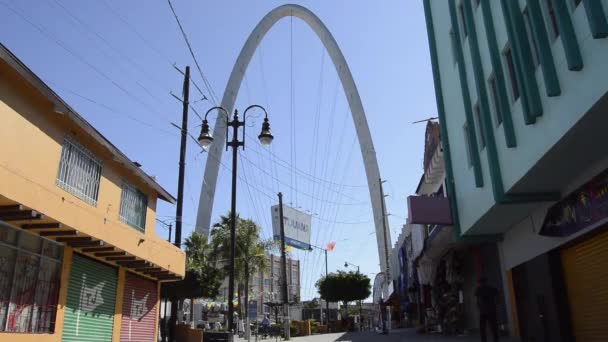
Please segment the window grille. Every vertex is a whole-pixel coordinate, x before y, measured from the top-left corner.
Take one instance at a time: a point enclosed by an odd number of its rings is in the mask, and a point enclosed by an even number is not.
[[[120,209],[120,220],[125,223],[142,232],[145,230],[146,213],[148,201],[146,195],[133,186],[126,182],[123,182]]]
[[[66,137],[63,144],[58,173],[56,182],[59,187],[71,193],[91,205],[96,206],[98,197],[102,166],[102,162],[89,150],[78,143],[70,137]]]
[[[55,317],[60,286],[61,266],[63,254],[61,244],[45,239],[33,234],[2,225],[0,229],[0,332],[46,334],[54,332],[55,324]]]

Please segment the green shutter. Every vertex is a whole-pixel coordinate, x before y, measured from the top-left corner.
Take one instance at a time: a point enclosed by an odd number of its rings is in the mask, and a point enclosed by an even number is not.
[[[66,342],[70,341],[79,342],[97,341],[101,342],[111,341],[112,337],[117,279],[117,274],[114,268],[84,257],[74,255],[70,273],[62,341]]]

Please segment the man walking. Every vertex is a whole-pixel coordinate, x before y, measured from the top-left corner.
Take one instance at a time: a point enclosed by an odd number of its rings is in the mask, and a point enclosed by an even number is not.
[[[498,291],[497,289],[487,284],[487,278],[481,277],[479,280],[479,285],[476,290],[475,294],[477,298],[477,302],[480,316],[480,333],[482,342],[487,342],[486,331],[488,325],[492,333],[494,342],[498,342],[498,330],[497,313]]]

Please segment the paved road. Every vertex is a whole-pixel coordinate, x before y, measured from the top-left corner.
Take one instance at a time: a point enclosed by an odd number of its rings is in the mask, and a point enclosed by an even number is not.
[[[366,341],[393,342],[473,342],[480,342],[479,337],[449,337],[438,335],[424,335],[418,334],[412,329],[404,329],[402,330],[392,330],[389,335],[383,335],[373,332],[336,333],[292,338],[293,342],[322,342],[339,341],[362,342]],[[514,342],[519,340],[511,339],[502,338],[500,342]],[[275,341],[274,339],[257,340],[263,342],[270,342]],[[256,341],[252,337],[251,342]],[[240,342],[246,340],[237,339]]]

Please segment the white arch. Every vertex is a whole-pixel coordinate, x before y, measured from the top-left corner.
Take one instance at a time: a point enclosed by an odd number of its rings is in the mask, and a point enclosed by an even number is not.
[[[281,18],[289,16],[300,18],[310,26],[322,42],[328,52],[337,71],[347,98],[352,115],[364,163],[373,212],[380,263],[382,270],[388,274],[388,259],[385,253],[385,245],[391,248],[390,232],[386,213],[382,213],[381,195],[379,183],[380,175],[373,143],[360,97],[353,78],[346,61],[334,38],[319,18],[309,10],[304,7],[292,3],[275,8],[266,15],[253,30],[242,49],[234,66],[224,93],[221,104],[230,114],[233,110],[237,95],[247,67],[258,45],[270,28]],[[221,128],[224,120],[216,120],[214,132],[214,142],[210,147],[205,169],[204,178],[199,201],[199,205],[195,230],[208,236],[215,191],[221,157],[225,142],[226,130]],[[387,227],[386,235],[383,231],[383,218]]]

